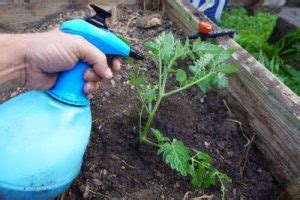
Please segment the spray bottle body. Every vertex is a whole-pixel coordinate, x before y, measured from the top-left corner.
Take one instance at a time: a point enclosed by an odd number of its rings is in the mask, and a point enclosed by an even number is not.
[[[18,96],[6,102],[0,106],[0,156],[1,160],[0,169],[0,199],[49,199],[54,198],[67,189],[80,170],[84,153],[88,143],[91,129],[91,113],[89,105],[83,106],[74,106],[63,103],[54,99],[45,92],[32,91]]]

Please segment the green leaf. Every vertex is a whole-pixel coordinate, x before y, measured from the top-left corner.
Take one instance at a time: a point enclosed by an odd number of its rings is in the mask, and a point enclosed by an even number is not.
[[[205,93],[206,92],[211,89],[213,82],[215,76],[213,75],[211,75],[211,76],[207,78],[202,81],[201,81],[197,84],[201,91]]]
[[[156,139],[159,143],[164,142],[170,142],[170,139],[166,137],[157,129],[151,128],[151,130]]]
[[[181,69],[177,69],[175,76],[176,76],[176,80],[180,82],[182,82],[186,80],[187,78],[186,72],[185,71]]]
[[[231,178],[226,174],[224,173],[220,173],[219,175],[220,179],[221,179],[225,182],[231,182]]]
[[[217,71],[220,72],[224,73],[225,74],[229,74],[236,73],[238,70],[236,66],[237,65],[229,64],[223,64],[219,66],[218,65]]]
[[[228,80],[224,73],[219,72],[217,75],[218,76],[215,76],[213,81],[216,86],[220,89],[222,89],[226,88],[227,84],[228,84]]]
[[[213,67],[217,66],[219,64],[223,63],[229,59],[232,55],[234,51],[233,49],[230,49],[226,50],[222,50],[222,52],[221,52],[215,56],[211,63]]]
[[[196,151],[196,156],[198,159],[203,161],[209,164],[212,162],[212,158],[207,154],[200,151]]]
[[[147,77],[143,76],[135,78],[134,78],[130,80],[130,82],[133,86],[137,86],[141,84],[146,82],[148,79]]]
[[[151,103],[156,97],[156,90],[148,86],[148,88],[143,89],[143,91],[141,93],[142,96],[146,99],[148,103]]]
[[[192,184],[194,187],[203,188],[203,189],[207,188],[212,185],[215,185],[215,179],[216,173],[213,173],[217,170],[214,170],[212,166],[205,162],[199,162],[196,167],[196,169],[192,175],[193,177]]]
[[[200,166],[195,170],[194,171],[193,175],[192,173],[193,180],[192,178],[192,183],[193,187],[198,188],[199,188],[203,185],[202,184],[204,177],[205,172],[205,168],[201,166]]]
[[[159,156],[161,153],[163,157],[163,161],[167,164],[174,170],[178,172],[183,176],[187,175],[190,169],[189,163],[190,157],[188,150],[184,143],[175,139],[173,139],[172,143],[167,142],[162,145],[161,146],[158,151]]]
[[[156,46],[154,42],[150,41],[146,41],[144,44],[144,47],[147,49],[153,51],[151,50],[156,50]]]
[[[202,53],[217,54],[221,53],[221,52],[225,50],[221,47],[210,43],[202,42],[201,43],[195,42],[193,45],[193,51],[196,52]]]
[[[204,71],[205,70],[205,66],[206,66],[213,60],[214,56],[213,54],[204,54],[202,55],[201,55],[199,59],[194,62],[194,66],[191,71],[196,74],[200,71]]]

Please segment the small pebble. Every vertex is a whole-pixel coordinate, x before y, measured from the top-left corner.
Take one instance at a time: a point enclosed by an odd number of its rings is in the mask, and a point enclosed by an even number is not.
[[[224,149],[226,145],[225,141],[219,141],[218,143],[217,141],[217,145],[221,151],[222,150]]]
[[[204,143],[204,144],[206,148],[209,148],[210,145],[211,144],[206,141]]]
[[[93,180],[94,184],[98,186],[102,185],[102,183],[99,179],[95,178]]]
[[[201,98],[200,101],[200,103],[204,103],[204,98]]]
[[[109,172],[105,169],[101,169],[103,170],[100,170],[100,175],[102,176],[106,176],[108,173]]]
[[[128,64],[127,64],[125,68],[127,71],[128,71],[132,69],[132,66]]]
[[[125,166],[121,166],[121,169],[125,169]]]
[[[83,195],[83,198],[86,198],[84,199],[88,198],[89,194],[89,186],[88,184],[85,188]]]
[[[11,93],[10,96],[11,97],[13,97],[17,95],[18,93],[19,92],[15,91]]]
[[[165,197],[163,193],[160,197],[161,199],[165,199]]]
[[[178,182],[176,182],[173,187],[175,188],[179,188],[180,187],[180,183]]]
[[[110,97],[110,93],[106,91],[105,90],[104,94],[106,97]]]
[[[92,177],[95,178],[99,178],[100,176],[100,174],[96,172],[92,174]]]
[[[113,88],[114,87],[115,87],[116,84],[114,79],[111,79],[110,82]]]
[[[259,168],[257,171],[260,173],[264,172],[263,171],[263,170]]]
[[[233,193],[236,197],[237,192],[236,188],[233,188]]]
[[[229,157],[233,157],[234,156],[234,152],[232,151],[228,151],[227,154]]]

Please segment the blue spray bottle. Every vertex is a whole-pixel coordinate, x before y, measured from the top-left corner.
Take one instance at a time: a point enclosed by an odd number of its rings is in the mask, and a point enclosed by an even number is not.
[[[91,118],[90,103],[83,91],[83,86],[85,82],[83,78],[83,73],[87,68],[89,64],[79,61],[71,70],[60,73],[59,77],[54,87],[46,92],[32,91],[18,96],[6,102],[0,106],[0,199],[25,200],[34,200],[53,199],[59,195],[68,188],[79,172],[81,167],[84,153],[88,143],[91,129]],[[91,5],[96,12],[95,16],[85,20],[77,19],[63,23],[60,28],[63,32],[82,36],[107,55],[120,56],[130,56],[137,59],[143,59],[140,55],[130,49],[128,45],[107,29],[105,19],[111,15],[97,6]]]

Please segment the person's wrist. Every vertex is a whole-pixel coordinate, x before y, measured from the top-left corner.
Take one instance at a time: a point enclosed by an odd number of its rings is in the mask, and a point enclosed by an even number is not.
[[[1,49],[0,64],[1,64],[0,68],[1,78],[0,83],[2,87],[2,90],[6,90],[24,86],[26,79],[25,61],[28,44],[29,39],[28,35],[24,34],[4,34],[0,36],[0,41],[2,45]]]

